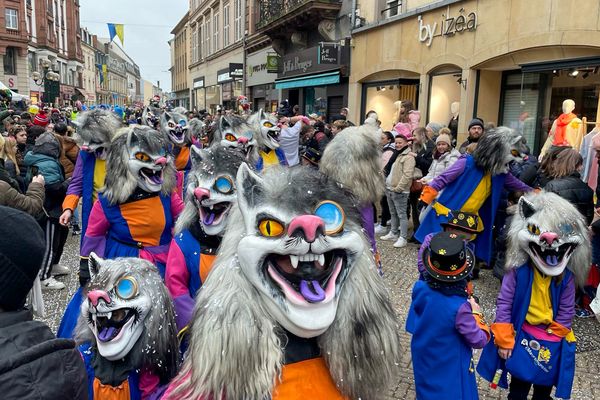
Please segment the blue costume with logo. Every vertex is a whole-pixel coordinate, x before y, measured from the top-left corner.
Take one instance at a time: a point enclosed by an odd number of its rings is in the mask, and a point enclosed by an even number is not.
[[[508,388],[507,372],[520,379],[535,384],[547,386],[556,386],[555,397],[570,398],[575,371],[575,342],[569,342],[564,338],[557,342],[552,342],[536,340],[521,329],[526,320],[531,298],[534,266],[524,264],[516,270],[516,284],[512,306],[511,319],[516,335],[512,356],[506,361],[500,358],[493,340],[484,348],[477,369],[478,373],[486,380],[491,382],[498,368],[503,371],[499,384],[500,387]],[[554,317],[558,312],[559,304],[563,291],[568,290],[567,286],[572,274],[570,270],[566,269],[561,279],[553,279],[550,288],[552,306]],[[545,348],[550,351],[547,361],[539,361],[544,357],[538,353]],[[542,367],[549,372],[543,373]]]
[[[456,295],[447,295],[437,290],[432,289],[424,280],[415,282],[412,295],[412,301],[406,324],[406,330],[413,335],[411,343],[411,350],[417,399],[478,399],[478,394],[472,358],[472,350],[455,327],[455,322],[458,310],[466,302],[466,296]],[[448,369],[448,366],[461,366],[458,370]],[[444,308],[438,305],[445,304]],[[431,373],[438,370],[436,374]]]

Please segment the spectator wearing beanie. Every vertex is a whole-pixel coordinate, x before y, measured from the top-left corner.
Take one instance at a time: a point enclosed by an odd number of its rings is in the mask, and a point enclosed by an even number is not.
[[[439,136],[440,132],[441,129],[444,128],[444,125],[435,122],[431,122],[426,125],[425,129],[427,130],[427,134],[428,138],[435,141],[438,136]]]
[[[440,134],[436,140],[436,148],[433,153],[433,161],[426,176],[421,179],[422,184],[427,184],[440,175],[449,167],[456,162],[461,155],[459,151],[451,147],[451,137],[447,134]]]
[[[45,127],[49,124],[50,120],[48,116],[45,111],[42,110],[34,117],[33,124],[38,126]]]
[[[475,118],[470,121],[468,128],[468,133],[469,135],[466,141],[460,146],[459,150],[461,154],[465,154],[467,146],[473,143],[477,143],[484,133],[484,121],[480,118]]]
[[[88,399],[85,367],[74,341],[65,339],[57,339],[46,324],[40,321],[34,321],[32,314],[25,306],[26,298],[38,274],[44,255],[45,244],[43,231],[32,217],[20,211],[5,207],[0,207],[0,220],[12,222],[0,225],[0,390],[4,399],[24,399],[31,400],[54,399]]]

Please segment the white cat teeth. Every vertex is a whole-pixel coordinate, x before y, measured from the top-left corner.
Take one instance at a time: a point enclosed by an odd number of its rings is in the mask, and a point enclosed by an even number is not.
[[[103,312],[105,313],[98,312],[96,315],[99,317],[107,317],[105,318],[110,319],[112,316],[112,311],[108,311],[110,312]]]
[[[210,205],[209,208],[211,210],[213,210],[214,206],[215,205]]]
[[[325,258],[324,254],[320,254],[318,257],[317,262],[321,265],[319,266],[324,266],[325,264]]]
[[[299,257],[294,255],[290,255],[290,260],[293,267],[295,269],[297,268],[299,260]]]

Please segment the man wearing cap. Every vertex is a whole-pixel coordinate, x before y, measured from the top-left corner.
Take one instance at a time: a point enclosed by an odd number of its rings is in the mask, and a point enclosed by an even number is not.
[[[44,257],[45,243],[43,231],[32,217],[20,211],[5,207],[0,207],[0,221],[11,221],[0,225],[0,391],[2,399],[87,399],[87,387],[85,366],[73,340],[57,339],[46,324],[34,320],[31,311],[25,307],[26,298],[37,276]]]
[[[463,154],[466,152],[466,147],[473,143],[477,143],[481,137],[484,133],[484,121],[480,118],[476,117],[471,120],[468,127],[468,131],[469,135],[466,141],[462,143],[459,149],[460,153]]]

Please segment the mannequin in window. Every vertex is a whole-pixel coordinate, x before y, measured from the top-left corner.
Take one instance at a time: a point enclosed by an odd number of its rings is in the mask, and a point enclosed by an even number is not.
[[[540,156],[544,155],[551,146],[570,146],[578,150],[580,149],[584,133],[584,128],[581,120],[572,112],[575,108],[575,102],[570,99],[563,100],[562,109],[563,113],[553,122],[548,138],[541,151]]]
[[[459,117],[460,103],[458,102],[452,102],[450,106],[450,111],[452,116],[448,124],[448,128],[450,129],[451,133],[451,137],[454,143],[456,141],[458,128]]]

